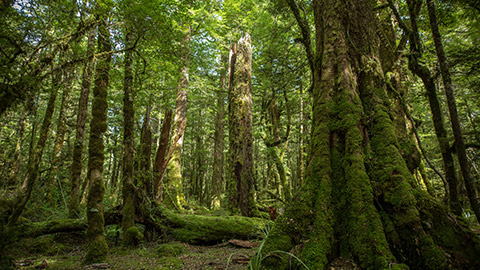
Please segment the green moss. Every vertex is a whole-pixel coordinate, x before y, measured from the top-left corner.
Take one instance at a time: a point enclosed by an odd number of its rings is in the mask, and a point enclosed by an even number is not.
[[[105,238],[101,237],[103,238],[98,238],[93,241],[89,242],[87,246],[88,250],[87,254],[85,258],[85,264],[89,264],[96,263],[105,262],[107,257],[108,250],[108,246],[105,240]]]
[[[140,231],[138,227],[134,226],[133,226],[129,228],[128,228],[125,233],[124,236],[124,244],[127,246],[137,246],[140,244],[144,237],[143,233]]]
[[[156,253],[161,257],[176,257],[184,253],[184,247],[182,244],[174,242],[171,243],[167,243],[159,245],[156,249]]]
[[[174,228],[172,231],[174,238],[183,242],[192,243],[192,244],[199,243],[219,242],[226,239],[230,239],[235,237],[244,239],[247,238],[255,237],[266,225],[271,223],[271,221],[255,218],[250,218],[238,216],[218,217],[212,216],[190,215],[178,215],[167,211],[168,220],[179,226],[179,228]]]
[[[35,238],[25,238],[20,240],[8,247],[9,251],[14,253],[18,253],[22,255],[29,254],[55,255],[62,252],[65,248],[64,244],[56,243],[51,235],[48,235]]]
[[[174,257],[164,257],[160,259],[160,263],[163,264],[158,269],[162,270],[171,269],[181,269],[183,264],[182,260],[178,258]]]

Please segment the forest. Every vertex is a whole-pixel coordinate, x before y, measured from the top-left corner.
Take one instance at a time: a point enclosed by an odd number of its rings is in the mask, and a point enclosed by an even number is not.
[[[25,0],[0,0],[0,269],[440,269],[480,269],[480,0]]]

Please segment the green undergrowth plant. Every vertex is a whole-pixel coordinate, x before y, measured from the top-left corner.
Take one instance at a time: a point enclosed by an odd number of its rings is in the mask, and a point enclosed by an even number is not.
[[[248,266],[248,270],[258,270],[262,269],[262,264],[265,259],[272,256],[280,256],[285,255],[290,257],[297,261],[301,265],[306,269],[311,270],[302,260],[292,253],[280,250],[276,250],[263,254],[262,250],[271,230],[270,224],[266,224],[261,233],[265,235],[257,251],[250,259]],[[241,252],[233,252],[229,257],[227,261],[226,270],[228,270],[229,265],[234,255],[239,254],[246,255]]]

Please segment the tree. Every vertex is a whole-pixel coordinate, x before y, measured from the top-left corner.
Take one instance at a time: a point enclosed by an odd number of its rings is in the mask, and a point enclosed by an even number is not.
[[[449,232],[458,235],[458,239],[438,238],[438,230],[457,221],[448,221],[446,209],[418,187],[401,154],[398,138],[403,135],[395,129],[392,112],[395,105],[388,100],[391,95],[383,68],[386,62],[379,53],[381,48],[379,22],[370,1],[348,1],[348,3],[330,0],[315,0],[313,4],[315,35],[313,105],[313,118],[308,168],[304,187],[287,209],[284,217],[278,220],[263,247],[263,252],[298,248],[301,256],[312,269],[324,269],[334,257],[352,256],[361,268],[371,269],[396,268],[401,269],[405,267],[401,262],[407,263],[411,268],[426,269],[446,269],[447,261],[444,250],[457,253],[465,240],[474,251],[468,255],[469,251],[462,249],[462,255],[474,262],[479,249],[477,240],[459,239],[461,232],[450,227]],[[294,1],[288,1],[295,17],[299,8]],[[297,21],[300,27],[303,20],[298,17]],[[305,46],[309,46],[309,42],[304,39]],[[427,221],[431,226],[422,226]]]
[[[475,214],[478,222],[480,220],[480,201],[477,193],[474,179],[472,178],[470,164],[467,158],[466,149],[463,136],[457,109],[449,68],[443,47],[442,40],[438,27],[434,2],[431,0],[427,0],[427,4],[434,44],[439,64],[446,95],[448,108],[449,110],[451,124],[455,140],[455,146],[459,161],[459,163],[466,188],[471,207]]]
[[[227,185],[229,193],[230,208],[235,209],[240,209],[242,216],[252,216],[255,212],[255,203],[253,193],[253,149],[252,126],[252,97],[251,74],[252,53],[251,40],[248,33],[232,47],[230,54],[229,84],[228,93],[228,119],[229,132],[228,175],[229,179]]]
[[[86,236],[88,244],[88,250],[85,259],[85,263],[93,263],[105,261],[107,255],[108,249],[104,234],[104,212],[103,201],[105,192],[105,188],[103,180],[104,160],[104,134],[107,128],[107,110],[108,106],[107,99],[111,54],[105,52],[111,51],[111,46],[109,38],[109,32],[107,28],[107,18],[100,15],[98,29],[98,52],[103,53],[96,65],[94,88],[93,87],[92,119],[90,125],[89,153],[88,166],[88,188],[89,186],[87,201],[87,221],[88,227]]]
[[[180,209],[184,202],[184,198],[182,182],[181,165],[181,157],[183,149],[185,127],[187,122],[187,106],[189,74],[190,50],[190,43],[192,31],[191,26],[190,25],[181,44],[180,53],[180,68],[179,72],[180,76],[177,87],[177,94],[175,106],[175,115],[172,128],[170,147],[172,153],[171,157],[168,161],[165,188],[163,196],[163,202],[170,207]]]
[[[80,195],[80,183],[82,168],[82,162],[84,143],[85,125],[87,120],[88,108],[88,104],[90,89],[93,67],[93,59],[91,59],[95,50],[95,45],[96,27],[92,26],[88,33],[87,50],[87,60],[83,68],[80,98],[79,99],[77,113],[76,134],[74,143],[73,158],[70,170],[71,174],[70,178],[71,188],[68,210],[70,218],[79,217],[80,213],[79,205]]]
[[[134,104],[133,81],[132,52],[128,50],[125,52],[124,85],[123,112],[124,120],[124,143],[123,167],[122,196],[123,200],[122,221],[122,229],[124,237],[124,244],[129,245],[133,245],[135,242],[136,233],[135,228],[135,196],[134,173],[133,161],[134,151],[134,116],[135,118]],[[132,44],[132,37],[133,33],[128,28],[125,37],[125,46],[128,47]]]

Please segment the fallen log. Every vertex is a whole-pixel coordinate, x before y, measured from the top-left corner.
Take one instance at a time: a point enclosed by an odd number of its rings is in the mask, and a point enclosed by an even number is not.
[[[153,215],[142,215],[142,217],[137,218],[137,222],[143,224],[147,227],[152,227],[158,231],[164,232],[176,240],[192,244],[216,244],[231,239],[238,239],[245,240],[257,238],[266,227],[273,223],[269,220],[237,216],[211,216],[187,214],[179,214],[167,209],[159,209],[157,208]],[[62,219],[40,222],[20,223],[9,231],[15,232],[15,237],[10,239],[28,237],[37,237],[43,235],[64,232],[69,232],[84,231],[87,227],[86,221],[81,219]],[[121,220],[121,214],[118,209],[114,209],[105,213],[105,225],[118,224]]]

